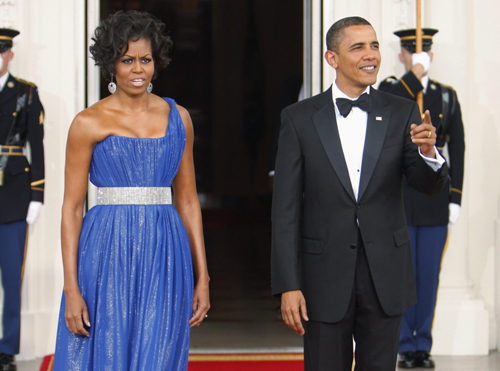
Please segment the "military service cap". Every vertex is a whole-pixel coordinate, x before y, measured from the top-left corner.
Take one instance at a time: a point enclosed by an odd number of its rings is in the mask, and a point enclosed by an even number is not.
[[[393,33],[399,37],[401,42],[401,46],[403,47],[412,53],[415,53],[416,49],[416,29],[408,29],[404,30],[400,30]],[[422,28],[422,51],[430,51],[433,40],[433,36],[439,31],[437,29],[427,28]]]
[[[13,46],[13,38],[20,34],[20,32],[16,30],[5,28],[0,28],[0,53],[2,53],[7,50]]]

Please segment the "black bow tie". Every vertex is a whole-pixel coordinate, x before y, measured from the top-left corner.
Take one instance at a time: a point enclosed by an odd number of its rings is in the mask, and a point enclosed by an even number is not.
[[[358,99],[354,100],[347,99],[343,98],[337,98],[336,103],[340,112],[343,117],[347,117],[351,110],[354,105],[365,111],[370,113],[371,107],[371,101],[370,97],[367,93],[363,93]]]

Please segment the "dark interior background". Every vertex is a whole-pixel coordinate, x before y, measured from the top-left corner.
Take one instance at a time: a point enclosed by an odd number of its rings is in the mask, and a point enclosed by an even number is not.
[[[195,131],[194,157],[198,190],[203,214],[204,230],[211,284],[212,312],[224,298],[236,299],[257,286],[270,295],[270,259],[271,225],[270,219],[272,190],[269,174],[271,149],[279,112],[280,90],[284,81],[302,72],[303,5],[301,0],[101,0],[101,12],[102,18],[117,10],[141,10],[149,12],[163,20],[174,43],[171,62],[167,69],[159,71],[152,93],[173,98],[188,110],[192,118]],[[101,97],[108,96],[107,81],[102,80]]]

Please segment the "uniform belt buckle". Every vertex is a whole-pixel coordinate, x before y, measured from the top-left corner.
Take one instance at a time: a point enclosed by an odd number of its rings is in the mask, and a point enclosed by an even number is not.
[[[0,155],[7,155],[22,154],[22,147],[20,146],[12,146],[0,145]]]

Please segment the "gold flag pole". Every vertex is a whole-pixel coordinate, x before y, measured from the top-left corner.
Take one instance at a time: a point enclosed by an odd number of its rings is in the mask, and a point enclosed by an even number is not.
[[[421,15],[422,13],[421,0],[416,0],[416,15],[417,19],[416,32],[416,53],[418,53],[422,52],[422,32]],[[417,95],[417,102],[419,106],[420,110],[420,113],[423,114],[423,91],[420,91]]]

